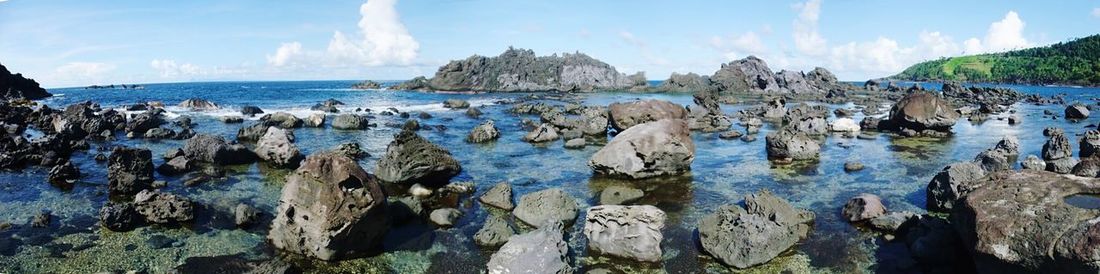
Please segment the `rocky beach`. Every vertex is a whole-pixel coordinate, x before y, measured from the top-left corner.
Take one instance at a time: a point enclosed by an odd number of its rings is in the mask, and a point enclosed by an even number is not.
[[[25,273],[514,273],[880,272],[885,273],[1094,273],[1100,270],[1096,242],[1100,187],[1100,133],[1090,111],[1098,105],[1092,89],[929,82],[841,82],[825,67],[806,71],[773,71],[764,60],[752,56],[720,65],[712,75],[678,74],[660,82],[621,73],[612,66],[581,53],[538,56],[531,50],[510,48],[496,57],[475,56],[445,64],[432,76],[403,81],[348,81],[143,84],[141,89],[41,89],[37,83],[0,67],[0,123],[4,130],[0,148],[0,272]]]

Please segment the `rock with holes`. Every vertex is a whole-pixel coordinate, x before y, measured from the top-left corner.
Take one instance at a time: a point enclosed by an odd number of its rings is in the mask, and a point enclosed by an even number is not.
[[[363,256],[378,247],[389,225],[386,210],[386,198],[377,180],[361,168],[355,160],[336,153],[321,153],[307,157],[293,174],[289,175],[283,188],[275,218],[268,236],[275,248],[311,257],[330,261]]]
[[[116,147],[111,153],[108,159],[108,180],[110,192],[117,195],[133,195],[143,190],[150,189],[154,179],[153,175],[154,167],[152,163],[152,154],[150,150],[139,148]]]
[[[492,120],[488,120],[475,127],[471,130],[467,136],[466,141],[472,143],[485,143],[499,138],[500,134],[498,130],[495,126],[495,122]]]
[[[1100,211],[1078,207],[1066,202],[1071,195],[1086,193],[1100,193],[1100,179],[1084,178],[1039,171],[1025,170],[994,173],[974,185],[973,189],[952,213],[952,224],[966,246],[970,246],[978,273],[1097,273],[1100,269],[1100,224],[1094,220],[1100,219]]]
[[[695,147],[690,135],[690,130],[686,122],[681,119],[666,119],[637,125],[621,132],[590,158],[588,164],[596,173],[638,179],[666,175],[676,175],[688,172],[694,159]]]
[[[666,214],[662,210],[650,205],[631,206],[611,205],[593,206],[587,210],[584,234],[588,241],[588,248],[598,253],[645,262],[659,262],[662,257],[662,251],[660,245],[663,238],[661,231],[665,225]]]
[[[766,263],[793,246],[808,235],[814,216],[812,212],[795,208],[785,201],[765,190],[745,197],[744,208],[737,205],[723,205],[715,212],[703,217],[698,226],[699,240],[703,251],[727,265],[742,269]]]
[[[158,190],[144,190],[134,196],[134,204],[136,212],[143,216],[146,222],[164,224],[185,222],[194,219],[194,206],[192,201],[181,196],[167,193],[163,193]]]
[[[255,154],[262,160],[275,167],[284,168],[296,168],[304,157],[298,148],[294,143],[294,136],[292,131],[275,127],[269,127],[265,135],[261,137],[254,150]]]

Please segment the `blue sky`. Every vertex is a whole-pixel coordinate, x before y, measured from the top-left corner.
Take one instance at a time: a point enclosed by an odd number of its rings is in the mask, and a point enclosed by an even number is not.
[[[765,59],[773,69],[809,70],[818,65],[830,69],[843,80],[860,80],[891,75],[914,63],[943,56],[990,52],[1047,44],[1100,33],[1100,1],[1059,1],[1055,4],[1038,1],[886,1],[820,0],[786,1],[527,1],[452,0],[448,1],[371,0],[301,1],[122,1],[0,0],[0,64],[37,79],[47,88],[96,84],[242,80],[404,79],[420,75],[430,76],[439,65],[474,54],[497,55],[509,46],[534,49],[539,55],[580,51],[614,65],[623,72],[645,71],[650,79],[665,79],[671,72],[711,74],[723,63],[753,54]]]

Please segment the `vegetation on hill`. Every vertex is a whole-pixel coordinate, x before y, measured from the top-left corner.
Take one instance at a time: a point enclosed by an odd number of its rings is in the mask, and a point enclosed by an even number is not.
[[[890,79],[922,81],[935,81],[952,80],[976,82],[1012,83],[1029,84],[1052,84],[1096,86],[1100,85],[1100,34],[1071,41],[1045,46],[999,53],[944,58],[915,64]]]

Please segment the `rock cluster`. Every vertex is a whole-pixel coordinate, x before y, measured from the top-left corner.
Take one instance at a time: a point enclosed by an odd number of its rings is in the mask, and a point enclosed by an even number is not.
[[[393,87],[393,89],[406,90],[473,91],[510,92],[552,91],[575,92],[588,92],[600,90],[625,90],[637,86],[646,86],[644,76],[628,76],[618,72],[610,65],[580,53],[536,57],[535,53],[530,50],[510,48],[497,57],[472,56],[466,59],[453,61],[439,68],[434,77],[428,79],[419,77]]]

